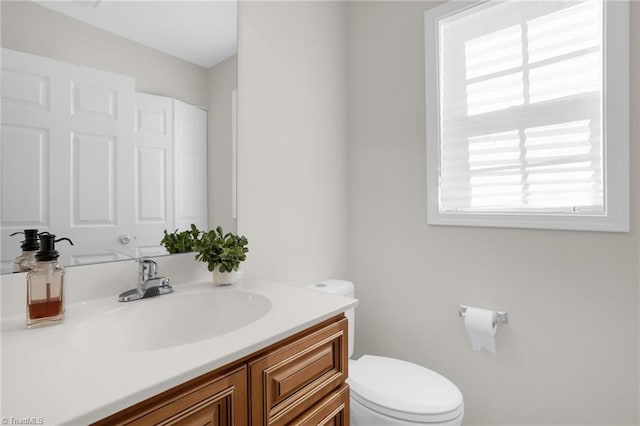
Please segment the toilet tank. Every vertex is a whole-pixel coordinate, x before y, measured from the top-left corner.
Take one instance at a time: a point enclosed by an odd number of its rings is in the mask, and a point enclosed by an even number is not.
[[[352,282],[344,280],[330,279],[321,282],[309,285],[308,287],[320,291],[350,298],[355,298],[354,285]],[[348,320],[348,353],[350,359],[353,354],[354,348],[354,332],[355,312],[353,307],[345,312],[345,314]]]

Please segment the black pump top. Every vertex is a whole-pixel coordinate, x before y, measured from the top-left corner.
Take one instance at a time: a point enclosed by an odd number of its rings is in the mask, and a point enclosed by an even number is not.
[[[56,236],[52,234],[46,234],[42,233],[44,234],[40,234],[40,250],[36,253],[35,257],[37,261],[50,261],[55,260],[59,257],[59,253],[55,249],[55,242],[63,241],[67,241],[73,246],[73,242],[68,238],[64,237],[63,238],[55,239]]]
[[[14,235],[21,234],[25,235],[25,240],[21,242],[21,247],[22,251],[35,251],[40,248],[38,229],[25,229],[24,232],[16,232],[9,235],[14,237]]]

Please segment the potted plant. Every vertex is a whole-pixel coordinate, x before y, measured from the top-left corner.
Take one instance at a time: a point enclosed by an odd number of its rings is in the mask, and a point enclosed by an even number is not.
[[[208,270],[212,271],[214,283],[218,285],[226,285],[235,283],[238,279],[238,270],[241,262],[246,260],[247,246],[248,242],[246,237],[237,235],[230,232],[225,234],[219,225],[217,228],[203,233],[194,243],[194,248],[197,252],[196,257],[197,260],[208,263]]]
[[[164,236],[161,243],[167,250],[170,254],[191,252],[194,251],[194,244],[201,232],[197,228],[194,224],[191,224],[191,230],[179,232],[176,228],[176,231],[169,234],[165,228],[164,232]]]

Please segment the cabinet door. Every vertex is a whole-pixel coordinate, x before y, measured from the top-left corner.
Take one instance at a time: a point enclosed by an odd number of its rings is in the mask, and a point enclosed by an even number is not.
[[[270,353],[249,364],[251,396],[251,425],[285,425],[316,404],[329,393],[343,384],[347,376],[348,361],[347,344],[347,319],[342,319]]]
[[[225,426],[244,426],[248,424],[247,381],[246,366],[243,366],[221,376],[204,379],[198,379],[191,384],[184,385],[178,390],[171,390],[98,422],[94,425],[125,425],[148,426],[154,425]]]
[[[291,426],[349,426],[350,422],[349,411],[350,407],[349,403],[350,399],[349,388],[347,384],[343,384],[343,386],[329,395],[315,406],[309,410],[299,418],[290,423]]]
[[[157,423],[158,425],[193,426],[225,426],[240,425],[240,423],[234,420],[232,407],[233,403],[233,393],[223,393],[215,395],[198,405],[187,409],[175,415],[170,418]],[[148,424],[149,419],[144,419],[144,424]]]

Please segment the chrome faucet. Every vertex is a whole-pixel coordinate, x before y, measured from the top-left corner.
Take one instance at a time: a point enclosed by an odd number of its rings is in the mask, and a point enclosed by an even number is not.
[[[137,288],[129,290],[120,294],[118,300],[121,302],[126,302],[166,294],[173,292],[173,288],[169,283],[169,277],[157,277],[157,263],[150,259],[143,258],[138,260],[139,264],[139,278]]]

